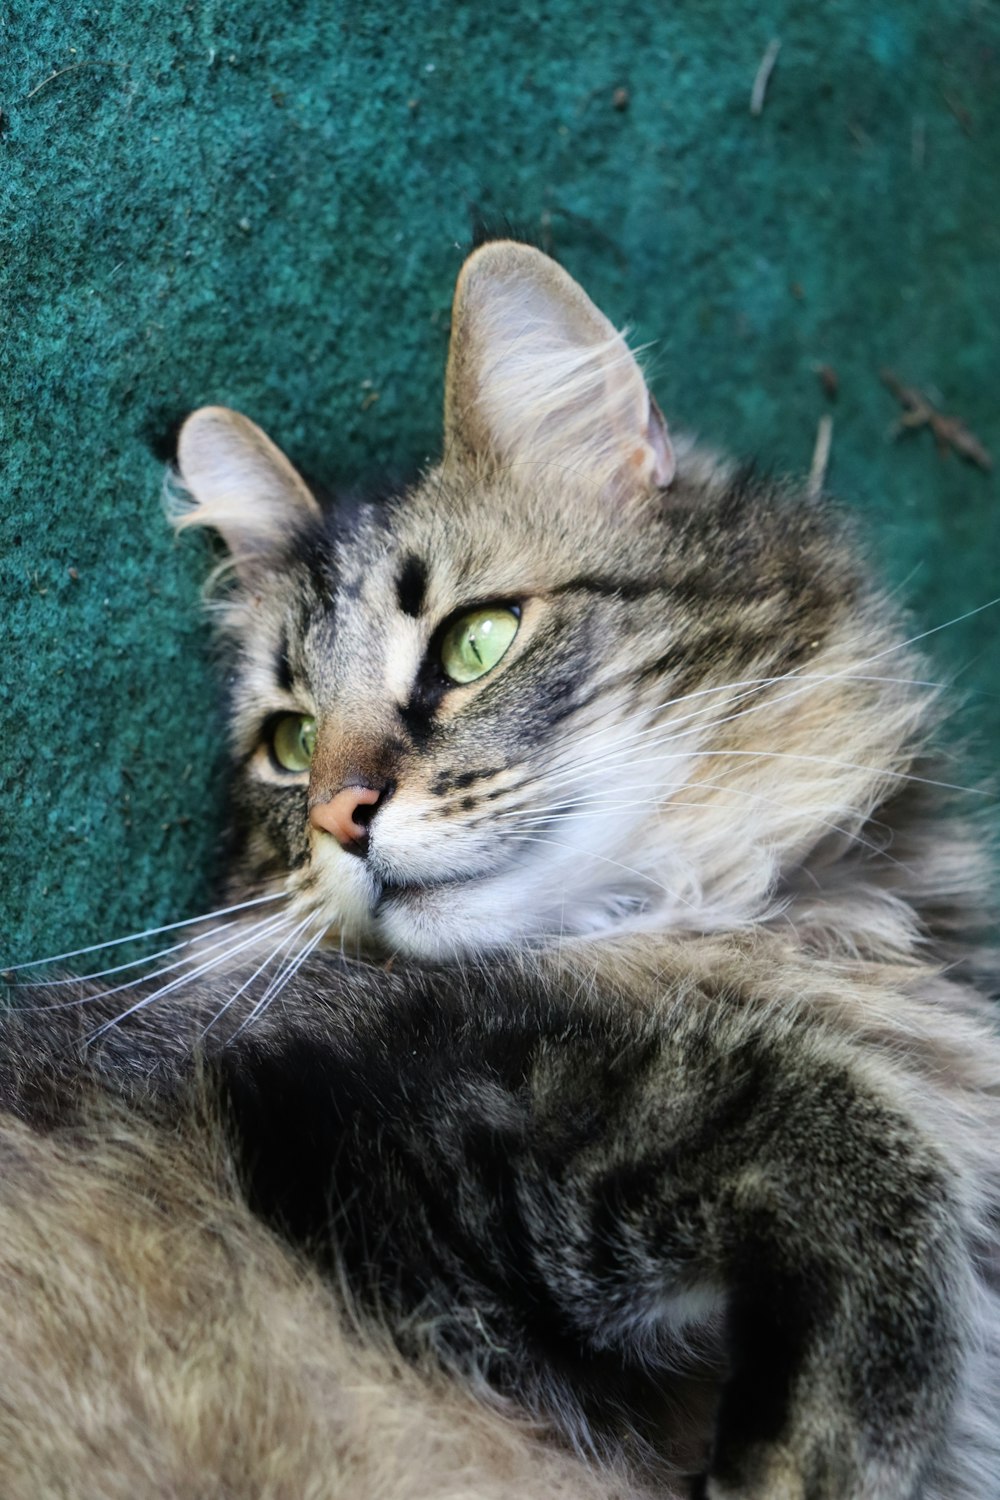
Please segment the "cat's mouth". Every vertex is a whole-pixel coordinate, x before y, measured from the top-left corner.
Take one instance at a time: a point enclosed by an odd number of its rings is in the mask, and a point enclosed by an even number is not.
[[[474,920],[475,937],[470,936],[470,910],[478,914],[480,903],[475,894],[482,877],[476,874],[440,878],[410,879],[389,878],[377,880],[370,909],[369,938],[386,951],[431,960],[451,959],[481,947],[485,939],[480,921]]]
[[[406,882],[401,882],[389,880],[379,880],[376,886],[376,893],[373,905],[373,914],[377,918],[388,904],[398,898],[404,898],[414,892],[425,889],[424,883]]]
[[[446,907],[450,894],[468,891],[505,875],[510,867],[508,863],[485,859],[482,855],[463,861],[419,861],[393,858],[393,854],[373,848],[364,863],[369,909],[372,918],[377,920],[393,907],[425,905],[430,902],[437,907]]]
[[[463,869],[456,861],[415,867],[372,850],[363,860],[332,846],[332,841],[320,844],[297,883],[304,906],[327,924],[336,937],[374,949],[426,957],[443,957],[476,949],[484,944],[484,930],[493,930],[498,903],[494,888],[509,872],[471,859]],[[503,910],[512,907],[509,895],[504,894]]]
[[[481,877],[474,876],[455,876],[437,879],[403,881],[390,878],[375,877],[376,892],[373,907],[373,914],[377,919],[393,901],[419,898],[422,894],[464,886]]]
[[[313,894],[335,914],[333,925],[342,936],[377,950],[433,960],[448,960],[491,948],[532,941],[551,931],[563,938],[607,929],[639,916],[650,904],[649,890],[642,884],[617,879],[612,885],[606,879],[576,890],[574,920],[568,920],[565,883],[554,886],[549,874],[535,869],[531,861],[497,867],[472,864],[470,868],[412,870],[382,858],[373,850],[366,861],[344,856],[314,865],[320,888]]]
[[[488,867],[443,873],[428,871],[420,875],[405,871],[380,873],[369,871],[371,882],[368,912],[368,937],[388,951],[428,960],[450,960],[531,935],[534,917],[522,910],[515,891],[509,887],[510,871]]]

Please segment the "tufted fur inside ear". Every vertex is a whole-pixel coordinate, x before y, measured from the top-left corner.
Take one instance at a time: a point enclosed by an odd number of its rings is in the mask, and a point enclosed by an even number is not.
[[[544,471],[547,466],[575,469],[601,489],[621,496],[667,486],[674,475],[674,454],[665,423],[624,338],[567,273],[542,252],[522,244],[500,241],[481,246],[465,263],[456,287],[446,388],[445,421],[447,448],[503,464]]]
[[[238,574],[246,574],[284,554],[291,538],[307,521],[320,517],[319,507],[311,492],[284,455],[252,421],[236,412],[223,407],[203,407],[191,414],[182,426],[178,442],[178,469],[191,503],[174,506],[173,522],[178,531],[194,525],[215,529],[225,543]]]

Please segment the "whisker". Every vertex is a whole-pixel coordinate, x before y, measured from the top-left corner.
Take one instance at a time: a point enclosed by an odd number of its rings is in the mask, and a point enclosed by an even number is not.
[[[856,668],[866,666],[944,629],[948,628],[1000,603],[1000,595],[993,600],[940,625],[885,648],[854,664],[854,670],[847,668],[840,672],[831,673],[826,680],[833,681],[848,680],[858,676]],[[775,682],[785,680],[800,680],[804,684],[795,692],[782,695],[775,699],[769,699],[737,714],[725,716],[709,727],[714,727],[797,698],[811,685],[791,672],[782,678],[775,678]],[[970,790],[966,788],[952,788],[958,790]]]
[[[844,761],[836,758],[802,754],[797,752],[787,752],[756,749],[735,750],[721,749],[708,749],[692,752],[692,758],[713,757],[745,757],[761,759],[786,759],[861,771],[905,781],[992,799],[994,794],[982,788],[965,786],[894,769]]]
[[[672,739],[682,739],[702,728],[710,728],[766,706],[768,702],[782,702],[781,698],[756,705],[754,710],[744,710],[717,719],[705,718],[711,711],[711,705],[702,706],[693,712],[671,720],[668,725],[660,722],[660,717],[668,708],[680,706],[691,699],[710,693],[728,692],[745,684],[736,681],[716,689],[705,689],[670,700],[663,704],[649,706],[635,714],[635,720],[656,716],[657,721],[636,732],[617,739],[605,756],[595,762],[576,755],[581,744],[605,732],[603,728],[573,742],[574,759],[568,763],[556,760],[554,770],[569,771],[580,769],[592,771],[622,755],[629,754],[640,742],[655,736],[665,736],[656,743],[667,743]],[[775,677],[747,679],[748,690],[737,694],[731,701],[730,708],[747,698],[759,696],[760,689],[793,679],[807,686],[834,679],[814,673],[807,683],[793,672]],[[680,727],[692,722],[692,728],[679,733]]]
[[[205,942],[213,936],[238,928],[242,933],[251,930],[237,922],[230,922],[221,924],[205,932],[136,959],[98,971],[69,975],[41,981],[50,989],[102,978],[151,963],[158,959]],[[35,986],[39,981],[15,981],[13,988]],[[158,976],[152,974],[144,977],[151,979]]]
[[[770,679],[752,678],[694,690],[658,704],[652,703],[637,711],[631,718],[639,720],[653,714],[663,713],[669,708],[678,706],[702,697],[713,696],[739,689],[752,688],[768,681]],[[575,739],[574,748],[582,746],[602,733],[602,729],[596,729]],[[621,722],[628,724],[628,718]]]
[[[84,1039],[84,1043],[88,1044],[94,1041],[130,1016],[205,974],[217,968],[241,951],[259,941],[259,935],[255,934],[241,943],[229,948],[212,960],[197,967],[189,973],[183,974],[147,996],[141,998],[117,1016],[106,1021]],[[100,999],[113,992],[106,992]]]
[[[732,691],[737,688],[745,689],[732,698],[732,704],[736,704],[748,697],[756,697],[760,689],[792,678],[795,673],[772,677],[765,677],[740,680],[713,688],[700,689],[677,697],[660,704],[651,704],[638,711],[633,718],[640,720],[656,716],[658,721],[616,742],[615,749],[623,751],[630,748],[646,737],[661,733],[667,727],[658,720],[668,709],[681,706],[697,698]],[[671,720],[669,727],[672,732],[692,720],[696,721],[695,728],[711,711],[711,705],[703,705],[691,713]],[[574,752],[588,740],[598,736],[605,731],[600,729],[574,742]],[[584,765],[585,761],[581,757],[575,764]]]
[[[244,1030],[248,1028],[267,1007],[293,975],[307,954],[321,939],[323,935],[322,930],[308,941],[298,955],[286,963],[273,978],[261,996],[229,1040],[234,1042]],[[311,913],[290,936],[282,946],[286,946],[315,919]]]
[[[705,717],[711,713],[711,705],[707,704],[684,716],[672,719],[668,725],[658,721],[667,710],[701,697],[709,697],[746,688],[732,699],[731,707],[750,697],[757,696],[760,689],[786,682],[794,681],[803,687],[839,681],[881,682],[891,684],[941,689],[943,684],[924,679],[853,672],[846,668],[838,673],[806,673],[797,669],[776,676],[742,679],[680,695],[659,704],[650,704],[617,722],[613,713],[602,713],[600,727],[574,738],[571,759],[556,757],[552,769],[567,774],[580,770],[590,774],[603,765],[611,765],[642,742],[656,736],[665,736],[656,743],[667,743],[670,738],[684,738],[701,727],[707,728],[740,717],[739,713],[715,720]],[[608,723],[615,724],[619,730],[654,717],[658,720],[618,739],[598,761],[588,760],[579,753],[581,748],[606,732]],[[534,775],[524,775],[512,786],[503,790],[509,796],[547,779],[551,770]],[[680,736],[678,728],[692,721],[693,729]],[[783,702],[784,697],[767,702]]]
[[[705,788],[781,809],[784,805],[779,799],[732,785],[701,780],[680,784],[654,799],[607,802],[598,791],[570,802],[560,802],[549,812],[537,812],[525,817],[514,812],[499,814],[497,818],[517,819],[514,829],[502,831],[516,833],[518,828],[543,827],[592,816],[595,806],[602,813],[624,812],[642,808],[658,818],[668,817],[672,808],[718,810],[719,802],[698,802],[675,796],[673,792],[685,792]],[[906,868],[885,849],[855,831],[827,819],[815,817],[815,826],[836,834],[901,868]],[[577,807],[577,811],[563,811],[568,807]]]
[[[198,1040],[203,1040],[235,1002],[250,986],[253,982],[273,961],[284,948],[305,928],[312,919],[310,915],[281,940],[253,972],[224,1003],[205,1027]],[[323,935],[321,930],[319,937]]]
[[[865,665],[895,651],[917,643],[932,635],[954,626],[1000,604],[1000,595],[991,600],[941,624],[926,630],[867,658],[858,665]]]
[[[564,785],[580,781],[592,781],[595,775],[605,774],[624,758],[629,771],[641,766],[662,764],[671,759],[694,760],[709,757],[743,757],[763,759],[787,759],[848,769],[992,799],[994,794],[985,789],[947,782],[894,768],[851,762],[833,757],[813,756],[798,752],[773,751],[761,748],[731,749],[709,747],[684,749],[637,760],[625,750],[620,751],[617,747],[606,756],[581,767],[579,772],[564,777]],[[651,746],[644,747],[656,750],[686,737],[687,731],[681,734],[667,733]],[[745,717],[755,710],[748,710],[741,714],[729,716],[706,727],[713,728],[734,718]]]
[[[875,682],[908,686],[919,686],[941,690],[944,684],[921,679],[859,673],[846,669],[837,673],[806,673],[796,668],[787,673],[756,678],[740,679],[717,686],[699,689],[656,704],[647,705],[629,717],[638,720],[665,713],[668,709],[681,706],[700,697],[713,696],[742,689],[733,700],[734,704],[755,695],[759,689],[790,681],[808,685],[844,681]],[[674,729],[692,719],[700,720],[710,711],[711,705],[703,705],[690,714],[671,721]],[[633,743],[644,735],[657,732],[663,726],[657,722],[621,743]],[[574,749],[603,733],[601,728],[575,740]],[[628,718],[621,722],[628,725]]]
[[[90,994],[65,1002],[23,1007],[23,1009],[38,1011],[72,1009],[132,989],[138,985],[151,983],[180,968],[189,961],[186,957],[151,973],[140,976],[136,979],[110,988],[99,989]],[[228,924],[228,928],[235,929],[233,936],[252,940],[270,936],[272,932],[286,925],[291,918],[286,915],[270,917],[249,927],[239,923]],[[227,940],[223,939],[202,950],[202,954],[223,950],[222,958],[230,951],[239,951],[227,947]],[[68,979],[57,983],[73,984],[74,980]],[[190,971],[190,978],[201,970],[195,969]]]
[[[86,946],[60,954],[15,965],[4,965],[4,972],[15,972],[25,969],[59,962],[103,949],[119,946],[151,936],[207,921],[265,903],[287,898],[288,892],[283,891],[258,897],[204,914],[103,942]]]
[[[325,933],[325,928],[319,932],[304,946],[298,958],[276,987],[275,994],[266,1000],[268,1008],[280,995],[297,973],[305,961],[322,940]]]
[[[841,671],[827,674],[802,672],[798,669],[768,678],[744,679],[716,688],[707,688],[669,700],[657,708],[645,707],[634,716],[637,721],[654,713],[661,714],[669,708],[699,696],[716,694],[746,686],[749,690],[738,695],[732,702],[739,703],[743,698],[756,696],[759,689],[780,683],[793,681],[800,685],[795,692],[754,705],[750,708],[714,721],[716,725],[797,697],[811,685],[827,682],[846,681],[873,681],[940,689],[942,684],[910,677],[895,677],[866,674],[858,670],[893,652],[920,641],[925,637],[1000,603],[998,598],[948,622],[886,648]],[[673,722],[673,730],[690,720],[703,721],[707,706]],[[662,726],[655,724],[633,736],[632,743],[642,736],[657,732]],[[574,749],[603,732],[599,728],[575,743]],[[624,750],[626,741],[619,743]],[[582,766],[582,759],[575,763]]]
[[[99,971],[92,971],[84,974],[63,976],[51,979],[39,979],[18,980],[13,982],[12,988],[34,988],[40,983],[51,989],[105,977],[147,964],[190,947],[196,939],[187,939],[181,942],[153,952],[142,957]],[[29,967],[23,964],[22,968]]]

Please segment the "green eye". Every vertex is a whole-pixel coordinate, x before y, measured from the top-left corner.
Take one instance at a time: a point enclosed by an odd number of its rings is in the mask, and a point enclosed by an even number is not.
[[[316,739],[316,720],[308,715],[286,714],[277,721],[272,732],[271,745],[275,759],[282,768],[291,772],[300,772],[308,770],[314,752]]]
[[[445,673],[454,683],[461,684],[472,682],[489,672],[504,656],[519,628],[520,611],[509,607],[493,606],[472,611],[458,619],[445,634],[441,647],[441,662]]]

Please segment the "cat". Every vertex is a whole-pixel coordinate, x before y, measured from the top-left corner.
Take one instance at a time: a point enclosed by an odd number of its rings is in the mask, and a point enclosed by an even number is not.
[[[561,267],[532,247],[498,240],[471,254],[455,289],[442,459],[411,488],[381,503],[322,506],[285,457],[245,416],[204,407],[180,431],[173,513],[178,530],[207,527],[224,545],[212,607],[227,659],[233,855],[225,909],[167,941],[162,969],[135,981],[125,969],[30,989],[6,1022],[2,1060],[0,1489],[4,1495],[703,1496],[718,1500],[986,1500],[1000,1496],[999,1073],[986,863],[979,834],[936,769],[932,742],[944,709],[894,606],[868,575],[847,523],[829,507],[672,434],[624,338]]]

